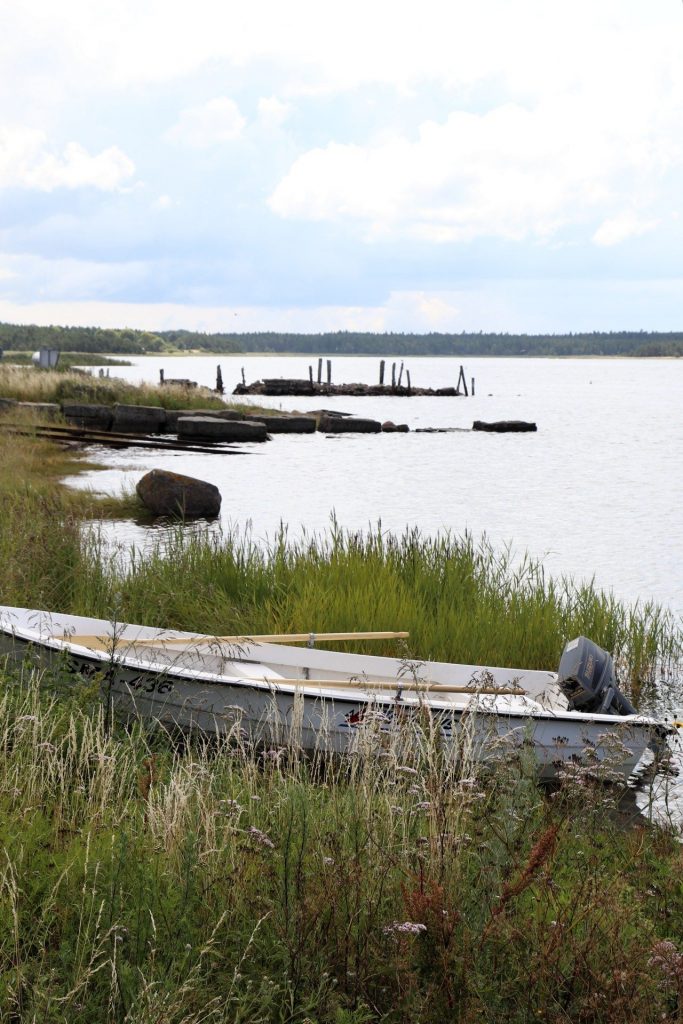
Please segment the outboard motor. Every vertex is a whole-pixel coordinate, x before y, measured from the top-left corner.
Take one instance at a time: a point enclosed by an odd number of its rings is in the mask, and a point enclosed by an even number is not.
[[[563,652],[558,669],[558,683],[568,699],[571,709],[591,713],[618,715],[628,715],[637,713],[631,704],[618,688],[613,660],[610,654],[588,639],[582,636],[567,643]]]

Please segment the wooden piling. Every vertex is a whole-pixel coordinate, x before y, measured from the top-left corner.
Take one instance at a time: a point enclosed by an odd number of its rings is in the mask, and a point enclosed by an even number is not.
[[[396,384],[396,363],[392,363],[392,388],[395,388]]]
[[[456,388],[456,393],[460,394],[461,383],[462,384],[463,394],[467,397],[469,393],[468,391],[464,369],[462,365],[460,365],[459,372],[458,380]]]
[[[163,384],[164,382],[164,370],[162,369],[159,370],[160,380],[160,384]]]
[[[224,388],[221,368],[220,363],[217,367],[216,382],[216,392],[221,395],[224,394]]]
[[[317,379],[317,383],[321,385],[322,379],[322,372],[323,360],[321,356],[318,360]]]
[[[314,384],[313,375],[313,366],[309,364],[309,379],[311,387],[312,389],[313,387],[313,382]]]
[[[411,384],[410,371],[406,371],[407,385],[408,392],[410,393],[411,389]]]
[[[246,386],[246,381],[244,367],[242,367],[241,370],[242,382],[243,386]]]
[[[473,376],[471,379],[471,394],[474,398],[475,394],[475,379]]]
[[[402,386],[401,385],[402,377],[403,376],[404,364],[402,360],[401,362],[400,369],[398,379],[398,387]]]
[[[385,360],[380,360],[379,377],[379,385],[384,386],[385,361]]]
[[[327,380],[328,386],[332,381],[332,363],[329,358],[327,361]]]

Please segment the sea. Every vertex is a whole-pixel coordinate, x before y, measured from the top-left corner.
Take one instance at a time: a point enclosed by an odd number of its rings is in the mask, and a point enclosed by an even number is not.
[[[458,397],[246,397],[246,401],[284,411],[326,409],[408,425],[411,432],[349,435],[277,435],[267,444],[239,444],[240,457],[103,449],[95,453],[106,469],[76,477],[70,483],[112,495],[131,488],[151,468],[165,468],[215,482],[222,494],[221,517],[210,529],[247,529],[255,540],[269,543],[285,523],[290,537],[329,531],[332,519],[346,530],[420,531],[426,535],[472,533],[521,560],[525,554],[542,561],[547,574],[591,581],[628,603],[653,601],[683,616],[683,359],[588,358],[574,359],[386,357],[385,379],[390,379],[393,362],[414,387],[455,387],[462,367],[469,394]],[[219,355],[132,357],[130,367],[111,367],[109,374],[133,382],[159,383],[161,370],[167,378],[185,378],[214,389],[219,365],[228,401],[237,382],[283,377],[308,379],[310,366],[317,378],[318,358],[303,356]],[[333,383],[378,383],[379,357],[325,356],[323,378],[330,358]],[[117,542],[143,547],[157,539],[162,529],[125,519],[108,527]],[[471,431],[473,421],[523,420],[536,423],[537,432],[500,434]]]
[[[347,530],[419,531],[428,536],[446,532],[486,539],[521,563],[526,556],[541,562],[547,575],[594,583],[628,604],[659,603],[683,623],[683,359],[589,358],[578,359],[386,357],[386,380],[394,370],[415,387],[455,387],[462,367],[469,394],[456,397],[304,397],[239,399],[283,411],[331,410],[410,426],[409,433],[277,435],[267,444],[238,444],[239,457],[95,447],[90,454],[106,468],[71,478],[72,485],[114,495],[133,488],[142,475],[153,468],[164,468],[214,482],[223,496],[220,519],[187,527],[218,532],[237,529],[268,545],[285,526],[289,537],[328,533],[332,524]],[[318,377],[318,357],[267,355],[193,355],[132,357],[130,366],[110,368],[108,374],[133,382],[159,383],[160,377],[188,379],[214,389],[219,366],[227,400],[240,380]],[[636,812],[671,824],[683,834],[683,741],[673,739],[670,770],[651,771],[633,786],[631,804]],[[125,519],[98,527],[118,553],[158,543],[172,526]],[[379,383],[379,357],[324,356],[323,379],[330,359],[333,383]],[[683,717],[683,672],[676,668],[659,711],[668,717]],[[537,424],[536,432],[500,434],[472,431],[473,421],[523,420]]]

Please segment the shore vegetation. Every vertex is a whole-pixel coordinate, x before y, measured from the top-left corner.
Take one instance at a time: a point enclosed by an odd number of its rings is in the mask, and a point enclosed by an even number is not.
[[[625,790],[602,783],[580,766],[569,767],[551,793],[538,788],[526,750],[499,749],[485,766],[472,761],[466,737],[448,754],[429,732],[409,756],[392,746],[343,760],[303,759],[295,748],[253,749],[240,738],[176,736],[138,724],[110,723],[93,684],[0,660],[0,1020],[20,1024],[346,1024],[583,1022],[613,1024],[680,1021],[683,1002],[683,890],[680,885],[681,849],[674,823],[656,825],[623,801]],[[517,560],[468,535],[431,540],[417,533],[347,533],[332,522],[327,535],[292,541],[284,530],[266,546],[237,531],[224,536],[175,528],[151,551],[113,552],[84,520],[87,509],[57,482],[68,455],[46,442],[0,434],[0,603],[219,633],[409,629],[405,655],[555,669],[564,640],[583,632],[617,653],[632,692],[656,687],[662,665],[681,655],[679,626],[655,606],[626,607],[593,586],[547,579],[539,563]]]

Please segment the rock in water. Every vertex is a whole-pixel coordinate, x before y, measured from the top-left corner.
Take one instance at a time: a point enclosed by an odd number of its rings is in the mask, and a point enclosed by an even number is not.
[[[184,517],[215,516],[219,513],[221,502],[220,492],[215,485],[198,479],[168,471],[155,469],[143,476],[136,485],[137,494],[148,509],[157,515],[172,515]]]

